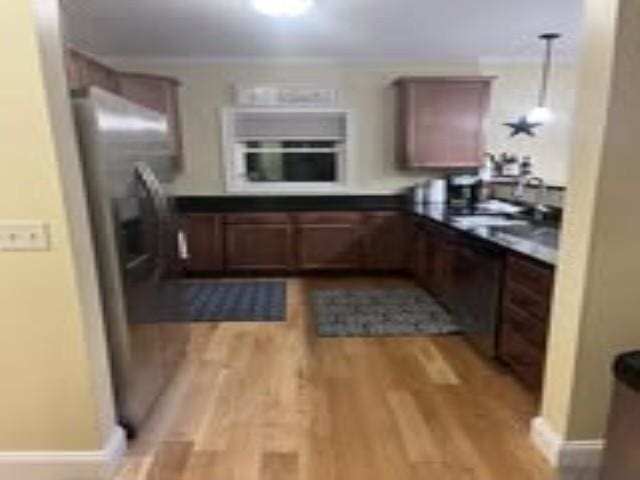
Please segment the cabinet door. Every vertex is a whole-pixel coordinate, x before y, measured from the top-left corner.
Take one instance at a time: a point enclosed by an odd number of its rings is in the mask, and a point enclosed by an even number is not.
[[[67,47],[65,51],[65,64],[69,87],[70,90],[74,90],[89,86],[87,58],[76,51]]]
[[[145,107],[166,114],[172,134],[172,149],[174,154],[175,170],[179,171],[182,167],[182,132],[179,108],[179,82],[174,79],[167,77],[135,73],[121,72],[119,76],[120,92],[126,98]]]
[[[232,272],[247,271],[291,271],[294,267],[293,233],[291,224],[226,224],[225,229],[225,255],[226,269]]]
[[[223,242],[222,221],[220,216],[207,214],[191,214],[182,216],[181,225],[187,239],[189,255],[189,258],[186,263],[186,268],[188,272],[196,274],[222,271],[223,267]]]
[[[412,219],[408,228],[408,234],[409,254],[407,257],[407,270],[420,285],[426,288],[426,284],[422,281],[420,264],[422,255],[424,255],[423,250],[423,244],[424,236],[419,224],[419,220],[415,219]]]
[[[401,165],[410,168],[445,168],[476,167],[482,164],[485,147],[484,122],[490,95],[491,79],[487,78],[433,78],[403,79],[397,82],[398,94],[398,159]]]
[[[544,351],[541,351],[533,346],[527,341],[513,328],[511,324],[507,323],[502,326],[500,336],[500,357],[513,371],[521,381],[535,392],[540,392],[543,381],[545,356]]]
[[[363,254],[361,228],[359,224],[304,224],[298,226],[298,267],[302,270],[341,270],[345,271],[354,270],[359,270],[363,268]]]
[[[449,308],[452,302],[450,301],[453,288],[453,269],[454,251],[452,247],[448,245],[441,239],[437,239],[431,244],[433,249],[433,268],[430,274],[430,284],[431,288],[441,302]]]
[[[69,86],[71,90],[92,86],[96,86],[113,93],[119,93],[119,88],[118,73],[114,70],[84,54],[69,47],[65,52],[65,56],[66,68]]]
[[[425,262],[425,278],[428,290],[446,307],[450,309],[454,301],[456,287],[455,282],[456,253],[457,249],[455,235],[447,233],[443,233],[440,229],[429,229],[427,233],[426,248],[427,259]]]
[[[404,215],[393,212],[368,213],[366,218],[365,255],[365,265],[368,270],[387,271],[399,271],[405,269],[408,254],[407,247],[407,225]]]
[[[119,84],[117,72],[92,59],[88,59],[87,64],[87,78],[89,85],[96,86],[113,93],[118,94],[119,92]]]
[[[130,73],[120,73],[120,86],[123,97],[150,109],[163,113],[167,113],[168,109],[168,97],[167,93],[168,87],[168,81],[162,77]]]
[[[531,260],[511,254],[507,260],[502,299],[502,320],[499,350],[499,356],[514,372],[521,380],[536,392],[540,391],[546,354],[546,346],[548,331],[548,323],[554,278],[554,269],[540,265]]]

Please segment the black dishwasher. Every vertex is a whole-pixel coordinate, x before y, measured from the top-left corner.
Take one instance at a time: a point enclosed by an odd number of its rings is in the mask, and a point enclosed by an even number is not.
[[[484,354],[490,357],[497,357],[497,345],[499,333],[501,292],[504,264],[504,253],[500,248],[494,247],[484,242],[466,238],[459,242],[454,269],[455,298],[453,304],[452,313],[463,330],[465,337]]]

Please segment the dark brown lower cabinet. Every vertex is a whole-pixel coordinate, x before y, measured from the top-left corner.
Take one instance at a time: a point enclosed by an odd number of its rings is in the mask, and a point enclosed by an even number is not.
[[[293,228],[287,215],[257,214],[249,216],[226,216],[225,227],[225,269],[230,272],[245,272],[276,271],[286,272],[295,270],[295,256]]]
[[[366,242],[375,258],[369,263],[365,259],[366,217],[363,212],[310,212],[295,214],[272,212],[266,213],[202,214],[187,214],[182,216],[182,225],[188,239],[191,257],[186,266],[188,272],[195,275],[219,272],[237,273],[242,272],[262,272],[347,271],[365,271],[370,264],[372,269],[404,269],[401,253],[396,252],[389,258],[381,258],[386,245],[394,244],[396,251],[402,238],[397,229],[392,240],[387,233],[380,243],[370,240]],[[379,228],[381,223],[396,227],[399,220],[395,218],[380,220],[376,214],[371,224]],[[372,234],[381,233],[375,227]]]
[[[507,259],[505,280],[503,288],[502,323],[500,338],[500,357],[523,383],[536,392],[540,391],[543,381],[544,368],[554,270],[526,258],[511,254]]]
[[[408,233],[407,219],[404,214],[393,212],[366,213],[364,221],[365,234],[364,241],[366,269],[372,271],[399,271],[404,270],[408,255],[407,241]]]
[[[424,257],[421,262],[423,282],[428,290],[446,307],[451,309],[455,300],[456,278],[456,271],[457,239],[454,233],[434,225],[428,225],[425,231],[425,237],[423,241]]]
[[[222,216],[211,214],[188,214],[181,217],[181,227],[186,236],[188,247],[189,258],[186,262],[186,270],[191,273],[198,274],[221,272],[224,266],[223,262],[224,256],[223,229]]]
[[[411,221],[400,212],[310,212],[294,214],[273,212],[269,213],[202,214],[186,214],[182,216],[182,226],[188,238],[190,256],[186,266],[188,273],[199,274],[222,272],[277,271],[285,272],[308,271],[344,271],[379,272],[411,271],[423,287],[432,291],[444,301],[451,287],[453,254],[450,236],[417,220]]]
[[[315,271],[319,270],[328,271],[358,271],[364,268],[364,259],[362,217],[360,213],[329,213],[325,214],[310,213],[296,215],[297,249],[297,266],[300,271]]]
[[[406,269],[423,288],[427,288],[426,269],[424,264],[426,257],[426,234],[422,226],[420,221],[413,218],[409,224],[407,236],[409,244]]]

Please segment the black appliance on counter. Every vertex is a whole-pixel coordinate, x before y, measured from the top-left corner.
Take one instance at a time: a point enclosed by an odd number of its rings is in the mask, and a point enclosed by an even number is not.
[[[451,175],[447,177],[447,196],[449,205],[459,207],[473,207],[480,201],[482,194],[482,183],[479,177],[473,174],[461,174],[457,175]]]

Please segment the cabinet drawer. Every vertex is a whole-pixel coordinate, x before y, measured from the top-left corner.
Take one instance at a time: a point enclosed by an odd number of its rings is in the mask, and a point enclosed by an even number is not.
[[[512,283],[508,283],[505,289],[504,296],[504,304],[506,308],[514,308],[535,319],[544,324],[548,322],[550,306],[548,297],[542,297],[531,291],[522,287],[518,284]]]
[[[358,224],[363,220],[364,216],[362,213],[356,212],[310,212],[306,213],[295,214],[295,221],[300,224],[323,224],[346,225],[351,225]]]
[[[550,297],[552,293],[554,274],[552,269],[545,268],[525,259],[514,256],[510,256],[508,262],[508,282],[517,284],[521,287],[530,290],[542,297]]]
[[[547,338],[547,327],[541,323],[536,319],[531,318],[519,310],[508,305],[503,308],[503,324],[508,326],[514,331],[536,348],[540,350],[541,354],[545,351]]]
[[[521,381],[533,390],[539,391],[542,385],[544,369],[544,356],[539,350],[532,346],[525,340],[508,324],[504,324],[501,332],[500,355],[501,359],[510,367]]]
[[[224,220],[225,224],[245,224],[249,225],[272,224],[288,224],[290,221],[290,216],[285,213],[240,213],[236,214],[228,214],[224,216]]]

